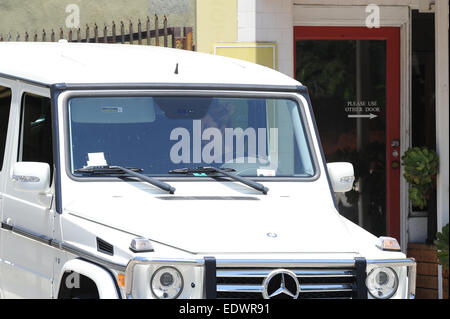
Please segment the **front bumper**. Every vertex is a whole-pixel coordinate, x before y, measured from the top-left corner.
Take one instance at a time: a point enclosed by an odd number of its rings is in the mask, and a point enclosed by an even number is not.
[[[413,258],[405,259],[368,260],[362,258],[332,260],[274,259],[217,259],[213,257],[207,257],[199,259],[150,259],[138,257],[129,262],[126,269],[126,280],[125,293],[128,298],[140,297],[133,285],[136,267],[148,265],[155,266],[191,267],[201,269],[196,275],[201,277],[197,286],[201,291],[190,297],[211,299],[222,298],[261,298],[268,295],[264,293],[266,279],[272,273],[282,271],[288,274],[294,274],[298,284],[298,298],[331,298],[368,299],[368,294],[365,282],[368,270],[374,267],[386,267],[405,268],[406,274],[405,279],[400,282],[401,289],[396,298],[409,299],[415,299],[416,279],[416,262]]]

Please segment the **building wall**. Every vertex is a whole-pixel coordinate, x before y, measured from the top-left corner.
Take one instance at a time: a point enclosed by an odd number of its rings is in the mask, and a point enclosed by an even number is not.
[[[92,27],[95,22],[101,28],[105,24],[110,27],[113,20],[118,24],[122,21],[127,24],[131,19],[135,25],[140,18],[143,23],[149,15],[153,26],[153,15],[158,14],[160,18],[159,22],[162,28],[162,18],[165,13],[168,18],[168,22],[169,26],[190,26],[195,28],[196,0],[129,0],[125,1],[115,0],[40,0],[27,1],[7,0],[0,0],[0,33],[6,40],[10,34],[13,41],[16,39],[18,33],[20,33],[22,41],[26,30],[30,35],[37,31],[40,36],[43,28],[49,33],[53,29],[57,32],[61,26],[66,31],[66,20],[72,11],[66,12],[66,8],[70,5],[74,5],[78,6],[80,15],[79,23],[83,28],[87,23]]]
[[[273,42],[277,44],[277,66],[279,71],[292,77],[294,73],[293,40],[293,16],[292,11],[293,5],[292,0],[281,0],[277,1],[269,0],[238,0],[238,42],[254,42],[258,43]]]
[[[214,44],[226,42],[237,42],[237,0],[197,0],[197,51],[213,54],[214,50]]]
[[[293,77],[293,38],[292,15],[292,0],[217,0],[213,1],[207,0],[197,0],[197,25],[198,31],[197,50],[203,52],[224,55],[245,60],[274,68],[288,75]]]
[[[436,126],[437,152],[440,158],[439,171],[437,183],[438,230],[442,229],[445,225],[449,223],[449,71],[449,0],[439,0],[436,4],[436,17],[435,21],[436,39],[436,46],[435,48],[436,54]]]

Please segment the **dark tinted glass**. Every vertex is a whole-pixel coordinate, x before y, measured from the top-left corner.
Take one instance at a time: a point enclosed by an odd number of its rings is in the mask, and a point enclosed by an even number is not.
[[[3,164],[6,140],[7,135],[9,118],[11,102],[11,89],[6,87],[0,86],[0,170],[2,170]]]
[[[26,93],[23,98],[22,120],[21,131],[21,145],[19,149],[19,161],[38,162],[48,163],[52,169],[53,165],[52,138],[51,119],[51,104],[49,98]]]
[[[384,235],[386,231],[386,67],[386,41],[376,40],[309,40],[296,42],[297,58],[297,77],[309,90],[321,140],[327,162],[350,162],[354,165],[356,179],[353,190],[344,194],[336,194],[339,210],[342,215],[377,235]]]
[[[72,98],[69,102],[71,155],[72,171],[88,166],[116,165],[139,168],[146,174],[159,176],[168,175],[170,170],[187,167],[210,166],[233,168],[242,176],[265,176],[310,177],[314,176],[314,167],[298,106],[295,101],[287,99],[248,98],[230,97],[171,97],[88,97]]]

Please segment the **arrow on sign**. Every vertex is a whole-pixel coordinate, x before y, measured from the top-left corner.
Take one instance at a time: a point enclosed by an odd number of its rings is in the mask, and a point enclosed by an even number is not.
[[[348,115],[348,118],[366,118],[373,119],[378,117],[379,116],[371,113],[369,114],[362,114],[352,115]]]

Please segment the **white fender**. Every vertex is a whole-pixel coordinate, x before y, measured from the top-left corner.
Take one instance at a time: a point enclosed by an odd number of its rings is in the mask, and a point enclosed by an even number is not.
[[[75,272],[85,276],[92,280],[96,284],[98,291],[100,299],[116,299],[120,298],[117,292],[116,286],[110,274],[103,268],[91,263],[78,259],[72,259],[63,266],[59,277],[60,281],[60,286],[66,284],[62,280],[63,276],[65,272]]]

